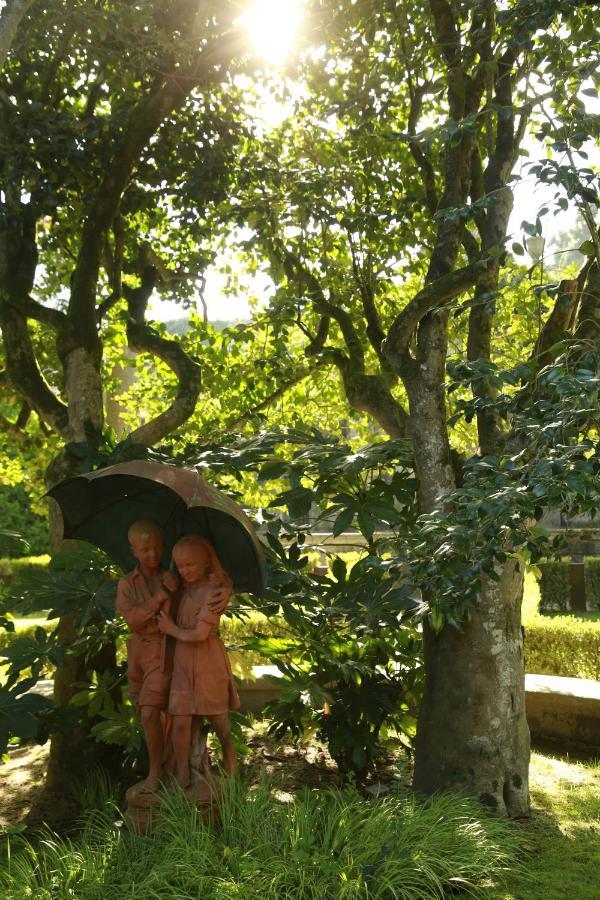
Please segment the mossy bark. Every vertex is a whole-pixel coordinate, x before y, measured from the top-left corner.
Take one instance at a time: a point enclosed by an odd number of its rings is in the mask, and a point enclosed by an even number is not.
[[[456,790],[476,797],[500,814],[523,816],[529,812],[528,776],[530,742],[525,710],[523,643],[520,614],[522,591],[522,573],[518,571],[516,561],[512,560],[502,568],[499,583],[486,578],[470,619],[458,630],[447,626],[437,635],[427,626],[424,633],[426,686],[418,721],[414,783],[415,790],[428,794],[444,790]]]

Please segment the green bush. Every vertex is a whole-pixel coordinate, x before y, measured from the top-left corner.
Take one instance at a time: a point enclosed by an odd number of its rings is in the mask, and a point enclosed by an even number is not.
[[[525,629],[525,670],[530,673],[594,679],[600,681],[600,622],[565,616],[545,617],[541,616],[529,622]]]
[[[31,507],[31,499],[22,485],[9,486],[0,484],[0,521],[4,529],[16,532],[24,537],[25,543],[14,542],[9,545],[6,550],[10,555],[19,557],[26,553],[33,554],[42,554],[48,552],[49,547],[47,519],[35,513]]]
[[[565,612],[570,610],[570,559],[563,559],[559,560],[548,560],[537,563],[541,574],[540,583],[540,612],[544,614],[554,612]],[[588,609],[600,609],[600,557],[586,557],[584,561],[586,594]]]
[[[41,555],[13,559],[9,558],[0,558],[0,600],[7,598],[12,592],[17,593],[18,589],[32,574],[37,577],[46,570],[50,560],[49,555]]]
[[[366,800],[354,791],[303,791],[281,798],[264,782],[253,788],[234,778],[225,787],[225,797],[220,805],[221,825],[219,829],[203,823],[197,810],[174,793],[166,798],[164,813],[153,834],[146,837],[116,828],[110,804],[88,816],[82,835],[74,841],[47,832],[35,847],[18,837],[11,839],[4,872],[0,872],[0,892],[6,900],[51,900],[58,897],[99,898],[107,896],[148,898],[241,898],[247,900],[395,898],[399,900],[426,900],[462,893],[476,894],[513,866],[522,839],[510,824],[484,815],[478,806],[462,798],[440,795],[421,805],[414,797],[401,793],[385,799]]]
[[[587,605],[589,609],[600,610],[600,557],[587,557],[584,559],[585,567],[585,581]]]
[[[570,560],[548,560],[537,563],[540,571],[540,600],[539,611],[543,614],[553,612],[567,612],[570,608]]]

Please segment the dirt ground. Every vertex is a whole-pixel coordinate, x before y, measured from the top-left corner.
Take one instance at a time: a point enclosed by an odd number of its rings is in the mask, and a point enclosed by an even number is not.
[[[292,792],[303,786],[311,788],[339,784],[337,768],[324,746],[314,740],[296,745],[273,740],[264,733],[259,724],[258,728],[252,730],[245,737],[250,752],[240,758],[241,770],[253,781],[257,781],[261,775],[266,775],[279,790]],[[48,744],[42,746],[32,745],[10,750],[8,762],[0,763],[0,829],[16,825],[28,814],[43,784],[49,748]],[[409,764],[405,754],[390,755],[383,758],[376,772],[370,780],[367,791],[376,793],[384,789],[389,782],[398,780],[405,785],[409,779]]]
[[[26,816],[43,785],[49,748],[49,743],[43,746],[35,745],[21,747],[8,751],[8,761],[0,764],[0,829],[16,824]]]

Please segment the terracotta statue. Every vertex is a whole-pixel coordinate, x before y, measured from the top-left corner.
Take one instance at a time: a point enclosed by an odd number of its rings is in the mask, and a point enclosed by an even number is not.
[[[162,570],[161,563],[164,548],[162,530],[154,522],[139,520],[132,524],[128,532],[131,551],[138,564],[135,569],[118,582],[116,606],[133,633],[127,644],[127,670],[129,695],[139,710],[149,755],[149,774],[141,788],[152,791],[158,788],[163,764],[163,725],[161,712],[167,709],[172,667],[172,652],[158,626],[157,616],[160,610],[170,611],[170,594],[179,588],[179,579],[174,572]]]
[[[222,568],[212,545],[205,539],[197,535],[187,535],[178,541],[173,548],[173,557],[183,582],[183,591],[174,622],[166,608],[162,607],[159,614],[158,629],[176,639],[168,710],[172,720],[172,733],[175,774],[180,785],[185,788],[190,785],[193,734],[203,717],[207,718],[214,728],[222,748],[224,769],[228,774],[237,772],[237,758],[232,742],[228,710],[239,708],[239,701],[226,651],[217,634],[221,610],[216,608],[215,598],[231,593],[232,581]]]
[[[127,644],[127,670],[129,695],[139,710],[149,755],[149,773],[145,781],[136,786],[136,792],[154,792],[159,786],[165,757],[164,715],[167,711],[172,672],[174,644],[159,627],[158,612],[171,613],[171,604],[176,604],[180,578],[173,572],[162,568],[161,564],[164,548],[162,529],[152,521],[138,520],[129,527],[128,537],[132,554],[138,563],[135,569],[118,582],[116,606],[133,633]],[[215,586],[210,595],[209,606],[212,615],[218,616],[226,607],[231,595],[230,583]]]

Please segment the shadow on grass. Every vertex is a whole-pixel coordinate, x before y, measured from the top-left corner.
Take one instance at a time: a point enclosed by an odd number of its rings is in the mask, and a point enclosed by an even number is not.
[[[579,765],[570,760],[534,757],[532,768],[532,816],[518,827],[523,828],[526,877],[516,872],[506,880],[504,889],[492,891],[488,896],[501,900],[600,900],[600,764]]]

